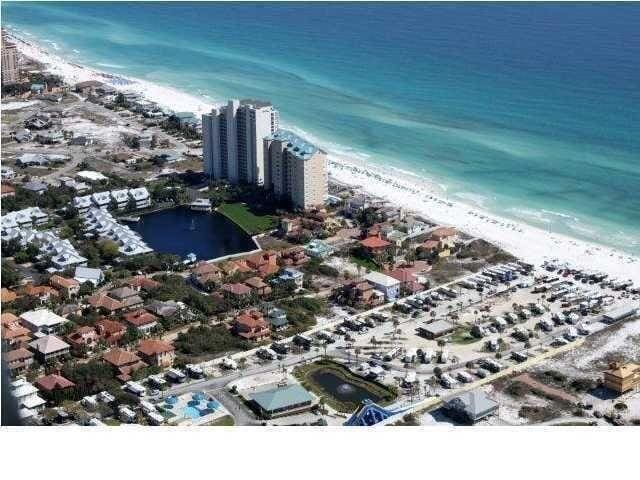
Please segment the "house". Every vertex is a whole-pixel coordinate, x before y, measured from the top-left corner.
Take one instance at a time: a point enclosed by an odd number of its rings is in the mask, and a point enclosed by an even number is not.
[[[149,207],[151,204],[151,200],[150,195],[148,191],[145,187],[140,187],[129,190],[129,195],[135,203],[135,208],[140,209]]]
[[[101,309],[111,314],[115,312],[124,308],[124,305],[119,301],[110,297],[104,293],[98,293],[87,298],[87,303],[91,306],[97,309]]]
[[[282,273],[278,276],[278,281],[285,282],[291,281],[295,284],[296,288],[302,288],[303,284],[304,274],[298,270],[288,267],[283,269]]]
[[[21,295],[30,296],[38,299],[40,302],[42,304],[49,301],[53,297],[58,297],[59,295],[58,291],[49,286],[44,285],[42,286],[35,286],[32,284],[28,284],[20,288],[19,292]]]
[[[609,389],[620,394],[633,390],[640,386],[640,364],[630,363],[623,364],[615,362],[615,363],[610,364],[610,369],[604,372],[604,386]]]
[[[250,396],[250,400],[262,418],[268,419],[302,412],[310,409],[314,403],[314,398],[303,387],[298,384],[283,386],[255,393]]]
[[[381,236],[370,236],[359,242],[361,246],[366,253],[371,256],[377,255],[385,252],[392,244],[389,242],[379,237]]]
[[[303,265],[311,259],[306,255],[304,248],[300,246],[296,246],[288,249],[281,252],[280,257],[280,261],[283,265],[288,266],[299,266]]]
[[[88,326],[82,326],[77,328],[67,336],[67,340],[71,346],[73,350],[78,351],[86,350],[87,351],[92,351],[100,339],[100,336],[95,329]]]
[[[93,140],[89,137],[83,135],[81,136],[74,137],[69,140],[68,145],[73,146],[80,146],[84,147],[92,144]]]
[[[145,334],[149,333],[157,324],[158,318],[153,314],[142,309],[139,309],[134,311],[126,313],[124,316],[124,321],[129,325],[141,332]]]
[[[98,89],[104,85],[103,83],[95,80],[89,80],[87,81],[79,82],[75,84],[75,91],[85,96],[90,96],[96,94]]]
[[[394,301],[400,296],[400,281],[390,276],[374,271],[372,271],[363,278],[368,282],[377,290],[384,294],[385,299],[388,303]]]
[[[21,187],[25,190],[30,191],[39,195],[41,195],[48,190],[48,185],[42,182],[38,181],[30,181],[26,183],[24,183]]]
[[[96,322],[95,327],[96,333],[99,335],[100,339],[109,345],[117,344],[126,333],[126,326],[121,323],[120,322],[108,319],[101,319]]]
[[[66,298],[70,298],[78,295],[80,287],[80,283],[75,279],[66,278],[59,275],[52,275],[49,280],[50,285],[55,288]]]
[[[29,346],[34,353],[37,359],[42,363],[46,363],[57,358],[68,355],[70,351],[71,346],[55,335],[47,335],[37,339],[29,343]]]
[[[153,300],[145,305],[145,309],[150,312],[160,317],[164,318],[171,317],[184,308],[184,304],[180,302],[170,301],[165,301]]]
[[[44,132],[38,132],[35,136],[35,141],[42,144],[49,145],[60,143],[64,140],[64,133],[60,130],[52,130]]]
[[[249,286],[256,294],[260,296],[264,296],[270,294],[272,290],[270,286],[265,283],[260,277],[252,277],[244,281],[245,285]]]
[[[23,347],[3,353],[2,357],[9,372],[13,375],[19,374],[28,369],[33,364],[34,354],[30,351]]]
[[[432,240],[438,241],[441,249],[450,249],[454,247],[455,243],[458,238],[458,233],[456,229],[452,227],[439,227],[431,232],[429,238]]]
[[[200,262],[191,269],[191,278],[193,282],[203,287],[209,282],[215,282],[221,279],[224,275],[222,270],[218,266],[213,263],[207,262]]]
[[[108,177],[101,173],[96,171],[84,170],[76,173],[76,176],[80,178],[91,182],[95,182],[108,181]]]
[[[478,389],[465,392],[444,403],[444,409],[448,416],[460,422],[467,424],[474,424],[483,419],[496,413],[499,408],[499,404],[488,396],[483,390]]]
[[[260,271],[261,267],[276,267],[274,271],[278,271],[277,264],[277,256],[275,252],[270,251],[266,251],[248,257],[244,259],[247,265],[253,270]]]
[[[383,304],[385,299],[384,294],[375,289],[368,281],[349,281],[338,287],[338,299],[347,304],[357,307],[365,307],[369,308]]]
[[[148,366],[136,354],[119,348],[114,348],[106,352],[102,357],[103,361],[112,366],[118,379],[124,383],[125,382],[131,380],[131,374],[139,369]]]
[[[137,292],[143,291],[148,292],[160,287],[160,282],[154,280],[143,275],[137,275],[139,276],[134,276],[127,279],[122,283]]]
[[[251,288],[243,284],[239,283],[234,283],[232,284],[227,284],[223,285],[221,289],[225,295],[229,298],[240,299],[244,299],[248,297],[251,293]]]
[[[18,295],[12,290],[3,287],[1,290],[0,297],[0,302],[3,304],[12,302],[18,298]]]
[[[19,143],[25,143],[30,141],[33,137],[32,132],[28,129],[21,129],[15,132],[14,139]]]
[[[219,265],[220,268],[223,272],[225,276],[230,275],[237,273],[247,273],[252,272],[252,269],[247,265],[245,260],[237,260],[225,262]]]
[[[20,324],[20,319],[12,313],[6,312],[1,315],[2,328],[1,332],[2,344],[11,347],[21,345],[31,340],[31,331]]]
[[[12,185],[3,183],[2,185],[1,183],[1,193],[0,197],[3,198],[11,197],[15,196],[15,187]]]
[[[305,245],[305,254],[311,257],[324,259],[327,258],[334,253],[334,249],[326,243],[319,240],[314,240]]]
[[[57,391],[62,391],[76,387],[74,383],[62,376],[57,374],[51,374],[40,378],[36,380],[35,385],[39,390],[50,396]]]
[[[80,266],[75,268],[74,279],[80,283],[78,284],[82,284],[89,280],[92,283],[96,286],[104,280],[104,276],[102,270],[97,268],[93,268],[83,267]]]
[[[92,202],[98,207],[101,208],[105,207],[109,207],[111,203],[111,196],[109,191],[105,191],[103,192],[96,192],[91,195]]]
[[[19,416],[23,419],[29,418],[35,416],[43,408],[46,403],[47,402],[38,395],[39,391],[35,386],[24,379],[19,379],[12,382],[10,386],[10,391],[19,409]]]
[[[269,323],[271,328],[276,331],[281,330],[287,327],[289,323],[286,313],[284,310],[278,308],[274,308],[268,311],[267,319]]]
[[[124,308],[135,308],[139,307],[143,305],[143,299],[139,296],[137,291],[127,286],[123,286],[109,291],[108,294],[110,297],[115,299],[121,302]]]
[[[72,315],[81,315],[83,310],[83,305],[78,303],[72,302],[61,305],[57,308],[57,313],[64,318],[67,318]]]
[[[234,322],[233,329],[235,334],[247,340],[259,342],[269,337],[271,332],[268,324],[264,319],[261,313],[256,310],[247,310],[239,315]]]
[[[120,190],[113,190],[109,192],[112,201],[115,205],[117,209],[123,209],[127,207],[129,200],[128,189],[122,189]]]
[[[85,196],[77,196],[73,198],[73,205],[77,211],[81,214],[87,212],[92,205],[92,195],[87,195]]]
[[[438,320],[431,323],[426,323],[422,325],[417,328],[418,333],[424,336],[428,339],[434,339],[442,336],[452,332],[457,328],[453,323],[443,320]]]
[[[23,326],[24,326],[33,332],[39,332],[47,334],[53,333],[59,330],[61,326],[68,322],[68,320],[47,309],[37,309],[31,311],[25,312],[20,315],[20,320]]]
[[[175,358],[175,350],[172,344],[161,340],[143,340],[139,343],[137,351],[140,356],[147,364],[165,368],[171,367]]]

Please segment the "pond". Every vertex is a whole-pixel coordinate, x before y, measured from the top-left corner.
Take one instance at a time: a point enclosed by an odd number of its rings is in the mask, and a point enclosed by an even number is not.
[[[364,400],[367,399],[377,403],[384,399],[383,397],[363,387],[350,382],[341,376],[331,371],[325,370],[317,370],[309,375],[310,379],[317,384],[324,390],[340,402],[345,403],[350,403],[358,405]]]
[[[148,214],[141,216],[140,221],[129,225],[132,229],[139,233],[147,244],[157,252],[176,254],[184,259],[189,253],[194,253],[199,261],[254,250],[256,246],[250,236],[226,217],[216,212],[207,212],[193,211],[186,207],[177,207]]]

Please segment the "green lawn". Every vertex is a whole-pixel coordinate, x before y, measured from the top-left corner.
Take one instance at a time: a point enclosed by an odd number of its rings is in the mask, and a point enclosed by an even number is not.
[[[468,344],[476,342],[480,339],[479,338],[473,337],[470,333],[469,329],[462,327],[455,331],[449,336],[451,343],[456,344]]]
[[[355,264],[371,271],[380,271],[380,267],[372,260],[368,258],[364,258],[353,255],[351,255],[349,259],[351,262]]]
[[[238,203],[228,204],[224,203],[216,210],[224,215],[238,225],[249,234],[253,235],[271,230],[277,226],[277,218],[271,215],[257,215],[251,212],[246,204],[242,203]]]
[[[229,415],[224,415],[226,416],[221,417],[206,424],[204,425],[207,426],[234,426],[235,423],[233,417]]]

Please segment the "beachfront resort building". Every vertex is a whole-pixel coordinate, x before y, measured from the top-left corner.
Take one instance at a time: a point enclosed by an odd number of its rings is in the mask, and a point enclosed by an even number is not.
[[[261,185],[265,183],[265,160],[263,139],[277,130],[279,125],[279,113],[271,103],[257,100],[241,100],[233,99],[225,106],[213,108],[211,112],[203,115],[202,119],[204,171],[213,180],[227,180],[232,183],[244,182]]]
[[[15,84],[19,82],[19,71],[17,53],[17,48],[15,44],[9,41],[7,36],[3,32],[2,37],[1,60],[1,82],[2,86]]]
[[[326,153],[292,132],[285,130],[278,130],[264,139],[265,165],[266,169],[265,186],[281,197],[290,200],[293,206],[297,208],[307,209],[313,206],[323,205],[327,196],[327,166]]]

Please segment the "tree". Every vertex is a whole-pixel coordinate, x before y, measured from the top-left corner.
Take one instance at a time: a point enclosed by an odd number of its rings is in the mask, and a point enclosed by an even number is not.
[[[84,281],[80,286],[78,295],[81,297],[91,295],[95,287],[93,283],[90,281]]]
[[[13,262],[8,261],[3,259],[1,265],[1,273],[0,282],[3,287],[10,286],[17,284],[21,277]]]
[[[98,242],[98,246],[101,257],[106,261],[109,262],[116,258],[119,254],[119,245],[115,241],[111,240],[103,240]]]
[[[433,371],[434,375],[438,378],[440,378],[443,372],[441,368],[442,367],[436,366]]]

